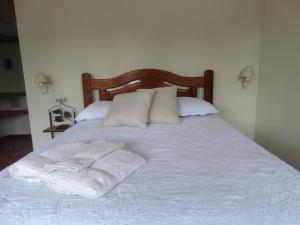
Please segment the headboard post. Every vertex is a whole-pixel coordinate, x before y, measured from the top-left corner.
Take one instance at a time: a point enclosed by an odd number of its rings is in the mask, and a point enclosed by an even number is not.
[[[92,103],[92,96],[91,79],[91,74],[87,73],[83,73],[82,76],[83,93],[84,103],[84,107],[86,107],[90,104]]]
[[[204,73],[204,100],[205,100],[211,103],[212,105],[213,103],[213,82],[214,72],[211,70],[206,70]]]

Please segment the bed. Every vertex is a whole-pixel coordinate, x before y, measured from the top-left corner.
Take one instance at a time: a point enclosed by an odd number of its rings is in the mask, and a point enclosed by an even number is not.
[[[184,117],[181,124],[152,124],[146,129],[130,127],[103,127],[98,119],[81,122],[36,150],[43,151],[55,146],[76,141],[88,142],[99,139],[125,142],[130,150],[143,156],[148,160],[147,164],[113,189],[110,193],[96,200],[89,200],[75,196],[70,196],[56,193],[39,184],[31,184],[10,178],[7,169],[0,172],[0,224],[7,225],[17,224],[32,225],[126,225],[133,224],[154,225],[178,224],[199,225],[300,225],[300,175],[297,171],[230,126],[217,115]],[[159,70],[138,70],[110,79],[94,79],[87,73],[82,75],[84,102],[85,107],[93,102],[93,90],[99,90],[101,99],[110,100],[117,94],[133,91],[140,88],[148,88],[173,85],[178,86],[178,96],[197,96],[197,88],[204,87],[204,98],[212,103],[213,95],[213,71],[206,71],[203,77],[185,77]]]

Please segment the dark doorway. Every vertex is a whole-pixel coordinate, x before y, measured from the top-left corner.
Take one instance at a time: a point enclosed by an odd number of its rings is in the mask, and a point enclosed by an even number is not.
[[[28,113],[26,97],[26,93],[22,65],[17,27],[14,5],[13,0],[1,0],[0,3],[0,169],[2,169],[25,155],[32,151],[32,146]]]

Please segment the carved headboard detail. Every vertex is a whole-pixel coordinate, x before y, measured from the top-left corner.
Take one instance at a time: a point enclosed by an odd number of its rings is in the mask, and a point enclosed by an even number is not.
[[[155,69],[142,69],[125,73],[116,77],[107,79],[93,79],[91,74],[87,73],[82,74],[83,93],[84,103],[84,107],[86,107],[93,102],[93,96],[92,94],[93,90],[99,90],[99,99],[109,101],[113,100],[114,96],[118,94],[132,92],[136,91],[138,89],[145,89],[161,87],[168,86],[177,86],[177,96],[182,96],[197,97],[197,89],[202,87],[204,90],[204,94],[203,99],[213,104],[213,70],[206,70],[203,76],[197,77],[188,77],[179,75],[169,72],[161,70]]]

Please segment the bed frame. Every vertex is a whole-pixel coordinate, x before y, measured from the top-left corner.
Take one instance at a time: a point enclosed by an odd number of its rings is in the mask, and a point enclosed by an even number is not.
[[[109,101],[113,100],[114,96],[118,94],[125,93],[133,92],[139,89],[147,89],[168,86],[173,86],[177,87],[177,96],[197,97],[197,88],[204,88],[204,94],[203,99],[213,104],[213,70],[205,70],[203,77],[187,77],[179,75],[169,72],[161,70],[155,69],[142,69],[125,73],[116,77],[107,79],[93,79],[90,73],[82,73],[83,94],[84,102],[84,107],[86,107],[93,102],[93,90],[99,90],[99,99]]]

